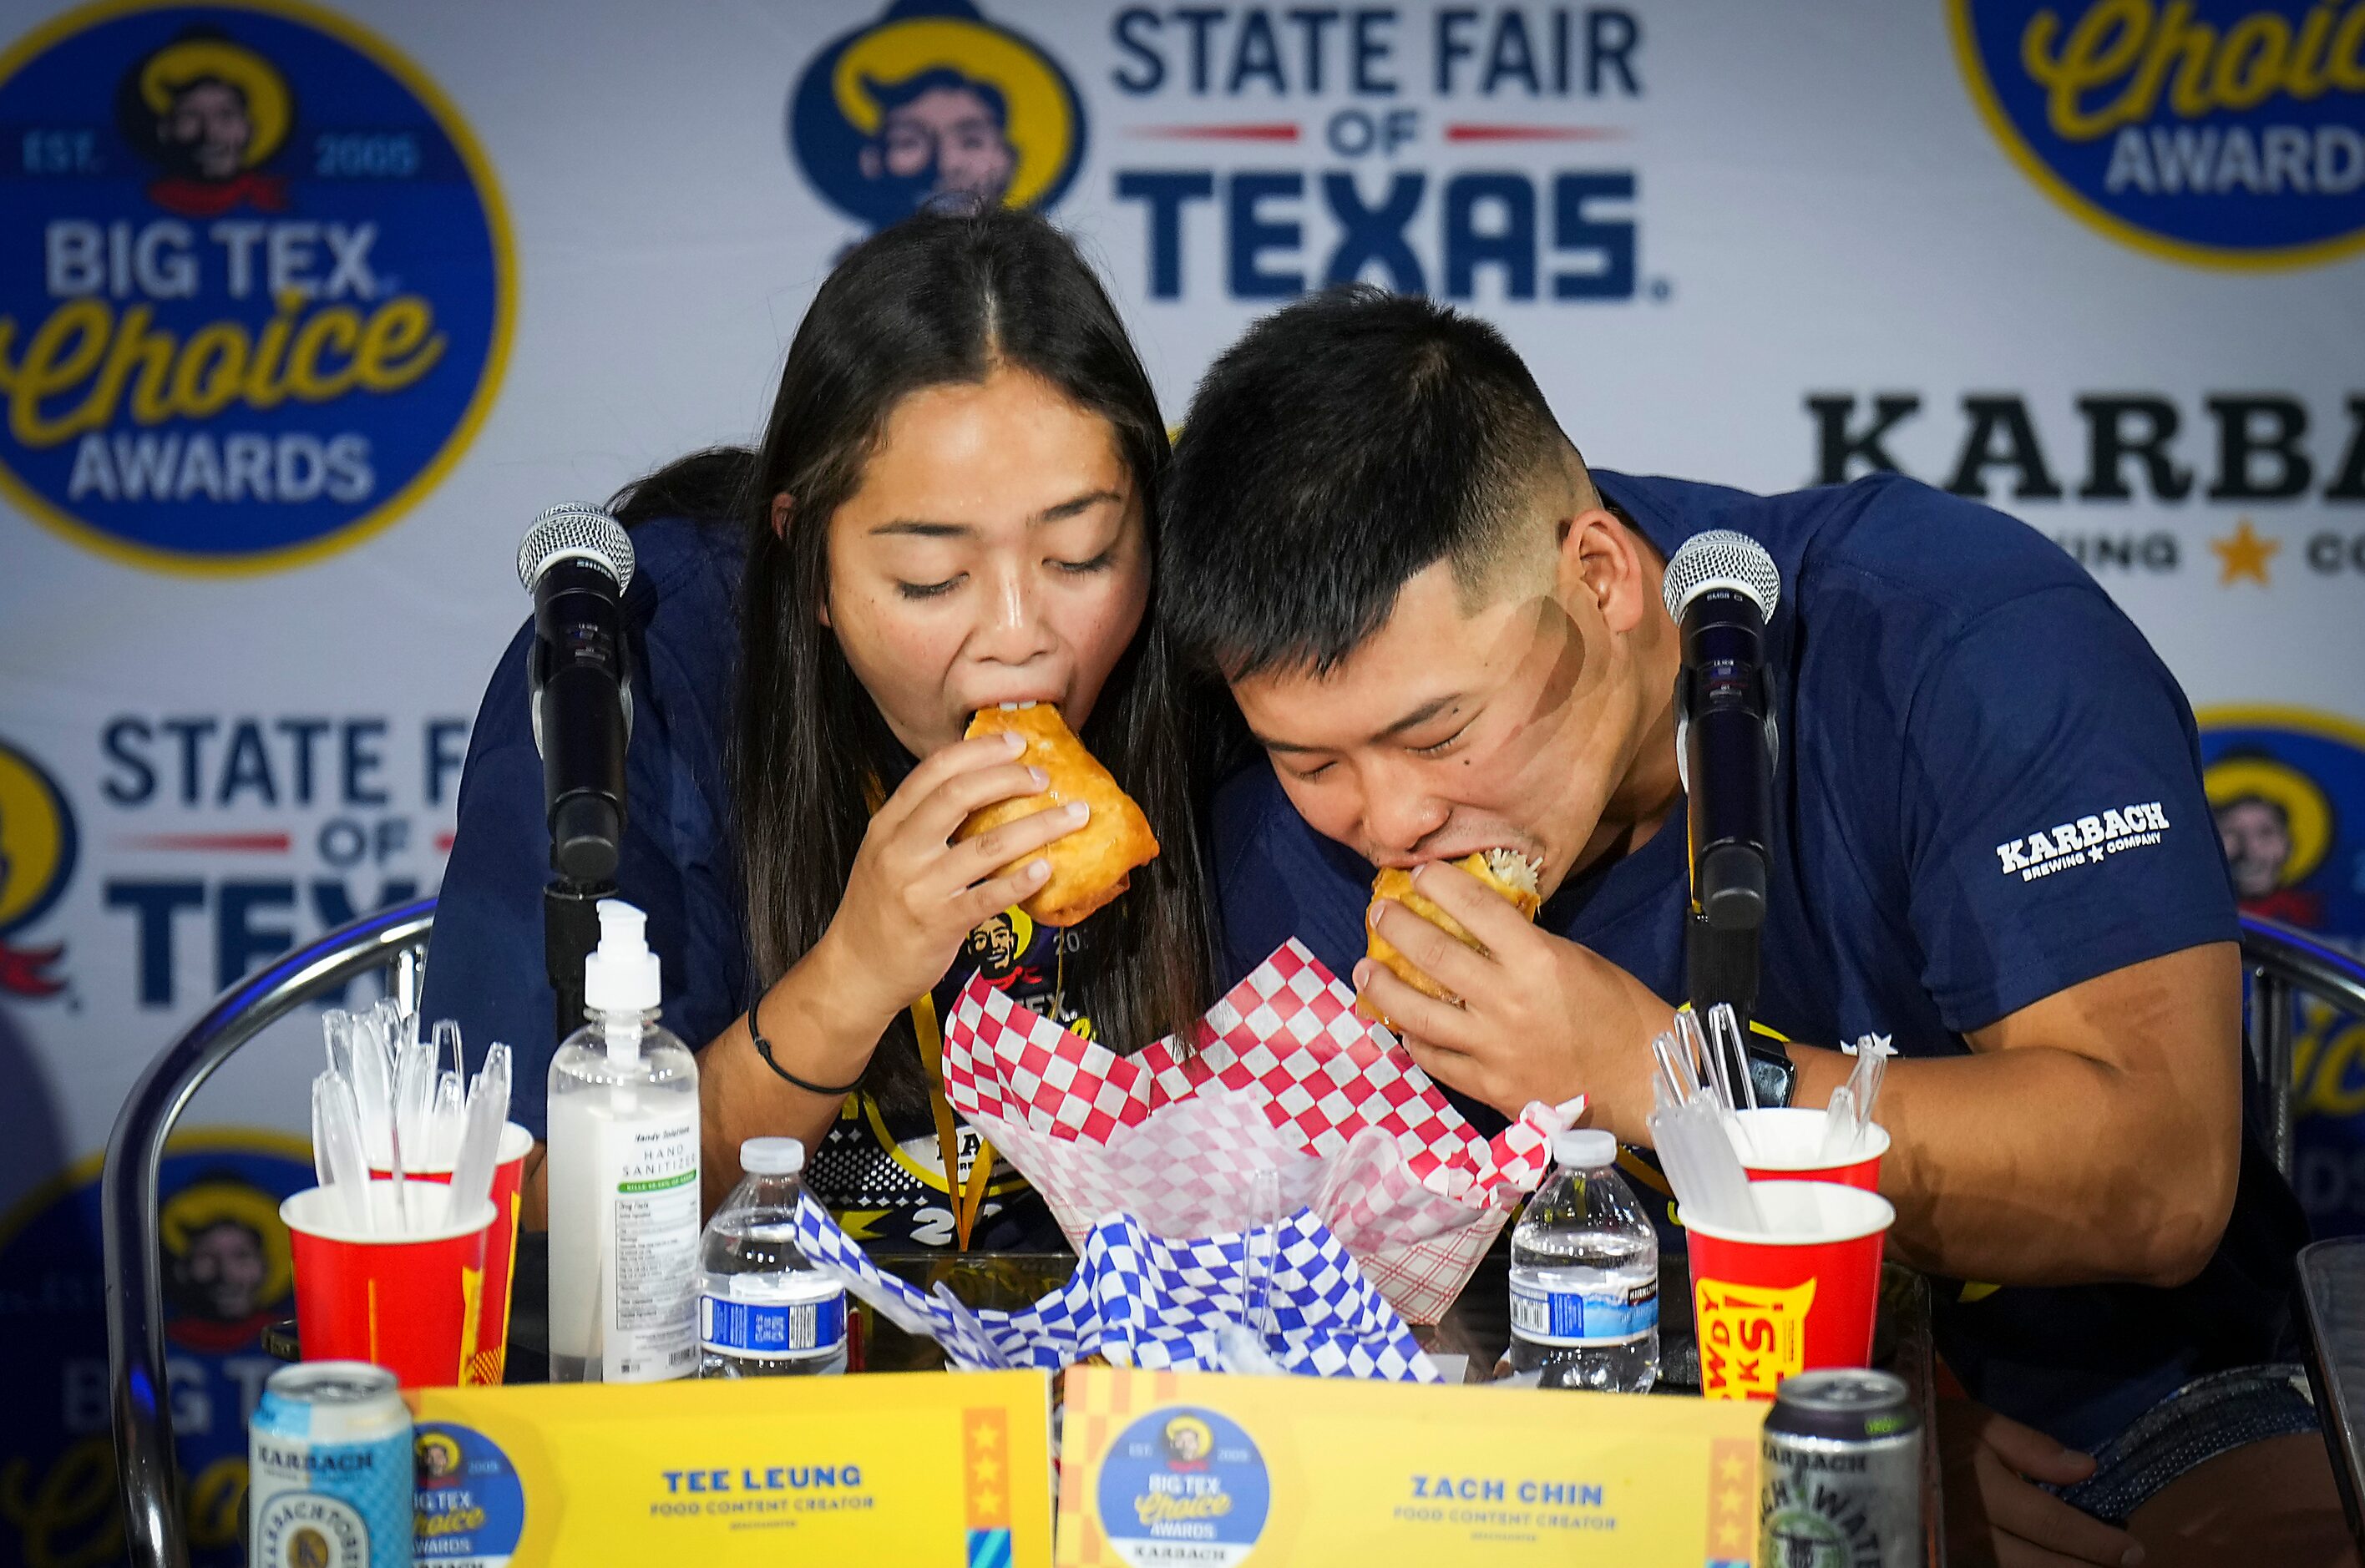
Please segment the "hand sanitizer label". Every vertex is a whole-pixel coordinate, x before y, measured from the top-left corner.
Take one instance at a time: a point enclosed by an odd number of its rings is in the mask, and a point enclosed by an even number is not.
[[[604,1382],[650,1382],[695,1375],[697,1365],[697,1257],[701,1236],[698,1135],[695,1114],[676,1120],[612,1123],[603,1128],[600,1172],[603,1192],[612,1203],[612,1278],[603,1294]]]

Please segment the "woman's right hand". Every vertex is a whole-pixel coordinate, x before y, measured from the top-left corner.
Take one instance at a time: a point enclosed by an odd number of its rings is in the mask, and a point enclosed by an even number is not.
[[[1041,769],[1018,765],[1023,737],[1005,732],[961,741],[922,760],[871,819],[835,915],[824,940],[832,947],[841,994],[884,1027],[896,1013],[937,984],[974,927],[1042,887],[1050,871],[1047,860],[1027,859],[1006,877],[993,873],[1083,825],[1089,811],[1081,801],[1034,812],[955,846],[949,838],[971,813],[994,802],[1040,792],[1048,783]]]

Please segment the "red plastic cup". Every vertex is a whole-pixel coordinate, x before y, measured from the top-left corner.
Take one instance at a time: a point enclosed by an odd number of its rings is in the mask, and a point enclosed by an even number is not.
[[[1894,1221],[1894,1208],[1877,1193],[1827,1181],[1776,1181],[1753,1183],[1752,1192],[1770,1229],[1764,1233],[1731,1231],[1678,1213],[1687,1231],[1702,1390],[1708,1397],[1771,1399],[1783,1378],[1805,1369],[1866,1367],[1870,1360],[1885,1232]]]
[[[504,1126],[488,1194],[495,1206],[495,1217],[485,1254],[482,1305],[476,1343],[471,1352],[471,1375],[465,1382],[499,1385],[505,1377],[506,1342],[524,1164],[535,1140],[529,1130],[512,1121]],[[448,1170],[419,1172],[416,1180],[447,1185],[452,1173]],[[383,1180],[391,1172],[374,1167],[373,1175]]]
[[[1880,1160],[1889,1148],[1889,1136],[1877,1122],[1865,1127],[1855,1152],[1837,1161],[1827,1161],[1821,1153],[1829,1114],[1826,1110],[1796,1106],[1738,1111],[1737,1117],[1746,1136],[1734,1137],[1735,1148],[1752,1182],[1788,1181],[1827,1182],[1877,1192]]]
[[[404,1388],[453,1386],[470,1381],[481,1327],[488,1244],[495,1221],[494,1206],[488,1202],[456,1226],[400,1235],[356,1233],[329,1193],[315,1187],[286,1199],[280,1211],[293,1245],[299,1341],[306,1361],[360,1360],[391,1370]],[[384,1183],[372,1183],[384,1219],[392,1202]]]

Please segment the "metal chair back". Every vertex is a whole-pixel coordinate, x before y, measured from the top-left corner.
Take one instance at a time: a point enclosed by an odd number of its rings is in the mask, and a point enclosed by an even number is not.
[[[390,993],[412,1008],[436,905],[432,897],[381,911],[331,933],[230,990],[151,1062],[129,1094],[112,1131],[105,1158],[101,1204],[113,1428],[129,1561],[138,1568],[186,1568],[169,1403],[160,1258],[159,1181],[168,1134],[200,1086],[237,1049],[291,1011],[374,970],[388,970]]]
[[[2365,1019],[2365,964],[2298,929],[2272,920],[2246,915],[2241,918],[2241,958],[2248,979],[2247,1027],[2254,1071],[2264,1089],[2270,1119],[2270,1152],[2277,1169],[2288,1178],[2292,1170],[2295,1086],[2293,1082],[2297,995],[2311,997],[2349,1015]]]

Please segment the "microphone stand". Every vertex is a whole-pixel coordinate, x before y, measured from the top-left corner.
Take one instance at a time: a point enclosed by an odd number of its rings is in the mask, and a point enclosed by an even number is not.
[[[1687,932],[1687,988],[1695,1014],[1704,1023],[1711,1008],[1720,1003],[1731,1004],[1746,1036],[1753,1015],[1759,983],[1761,931],[1758,927],[1721,928],[1710,924],[1705,917],[1695,914],[1688,919]]]
[[[617,893],[614,881],[584,882],[556,874],[544,890],[545,970],[554,991],[555,1040],[560,1043],[583,1025],[587,1015],[583,991],[586,962],[600,940],[597,902]]]
[[[551,879],[544,892],[545,969],[553,991],[556,1040],[561,1043],[585,1022],[584,983],[586,961],[600,942],[598,902],[616,895],[623,819],[624,789],[622,745],[616,746],[607,775],[614,780],[612,799],[583,790],[563,797],[552,813]],[[544,735],[566,734],[566,726],[546,723]]]

